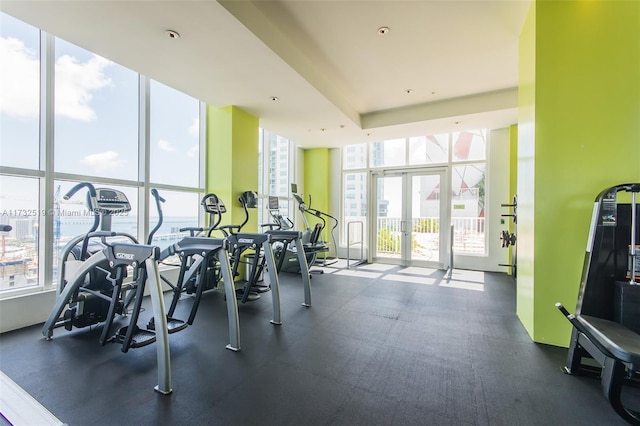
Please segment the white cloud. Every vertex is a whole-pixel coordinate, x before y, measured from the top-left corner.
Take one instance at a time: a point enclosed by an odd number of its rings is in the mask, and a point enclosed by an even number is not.
[[[26,47],[21,40],[14,38],[0,38],[0,111],[12,117],[34,118],[39,116],[39,88],[40,68],[39,53]],[[96,118],[96,114],[90,104],[93,97],[93,93],[109,85],[111,81],[104,73],[105,68],[113,63],[105,59],[95,55],[86,62],[81,62],[77,59],[68,55],[59,57],[55,65],[56,103],[55,107],[57,115],[84,121],[89,121]]]
[[[193,146],[187,151],[187,157],[192,158],[197,157],[197,156],[199,153],[199,147],[197,144]]]
[[[81,163],[90,167],[97,173],[100,173],[117,169],[124,167],[127,161],[118,158],[119,154],[114,151],[107,151],[101,153],[91,154],[84,157],[81,161]]]
[[[109,85],[112,81],[104,73],[104,69],[112,64],[108,60],[95,55],[84,63],[69,55],[63,55],[57,60],[55,68],[56,74],[56,114],[83,121],[93,121],[96,117],[95,112],[90,105],[94,92],[99,90]]]
[[[191,125],[188,129],[189,134],[195,137],[198,137],[199,135],[199,118],[197,115],[196,118],[195,116]]]
[[[26,47],[22,41],[14,38],[0,38],[0,83],[0,111],[12,117],[25,118],[37,118],[39,114],[39,61],[37,52]]]
[[[160,139],[158,142],[158,147],[163,151],[167,152],[171,152],[175,151],[175,149],[171,144],[171,143],[163,139]]]

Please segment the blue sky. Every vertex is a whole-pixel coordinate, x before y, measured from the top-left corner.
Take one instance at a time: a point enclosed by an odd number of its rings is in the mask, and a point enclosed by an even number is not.
[[[110,61],[60,39],[55,40],[55,119],[54,124],[55,154],[55,171],[86,176],[89,181],[94,176],[138,181],[138,74]],[[39,122],[39,31],[5,14],[0,14],[0,108],[1,116],[0,165],[38,170]],[[199,163],[198,157],[199,101],[152,80],[150,87],[150,133],[151,181],[155,183],[192,187],[198,187]],[[1,209],[19,208],[25,203],[11,200],[11,193],[22,192],[17,188],[4,188],[10,180],[2,179]],[[175,209],[166,202],[169,215]],[[177,204],[182,204],[178,194],[174,194]],[[37,193],[25,198],[37,200]],[[183,204],[176,210],[184,210]]]

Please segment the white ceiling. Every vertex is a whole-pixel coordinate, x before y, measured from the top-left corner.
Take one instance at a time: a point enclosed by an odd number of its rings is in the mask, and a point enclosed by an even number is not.
[[[517,122],[518,38],[530,4],[530,0],[438,0],[361,0],[347,1],[331,0],[223,1],[207,0],[115,1],[93,0],[1,0],[0,10],[66,40],[218,107],[234,105],[260,118],[260,125],[294,141],[304,147],[330,147],[351,143],[480,127],[503,127]],[[171,40],[165,33],[170,29],[179,32],[180,38]],[[391,30],[383,37],[377,32],[384,25]]]

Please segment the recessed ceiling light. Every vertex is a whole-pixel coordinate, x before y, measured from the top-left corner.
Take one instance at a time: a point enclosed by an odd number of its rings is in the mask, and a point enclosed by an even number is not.
[[[386,35],[390,32],[390,28],[385,26],[378,28],[377,33],[382,36],[385,35]]]
[[[172,30],[168,30],[167,29],[166,34],[169,38],[174,39],[180,38],[180,34],[176,31]]]
[[[273,96],[269,98],[272,101],[276,102],[280,99],[278,97],[274,96]]]

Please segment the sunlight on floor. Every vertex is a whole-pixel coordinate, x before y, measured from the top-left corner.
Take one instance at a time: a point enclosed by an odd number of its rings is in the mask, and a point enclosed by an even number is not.
[[[363,278],[379,278],[384,274],[374,272],[370,272],[364,271],[360,269],[357,270],[353,269],[346,269],[342,270],[339,270],[333,273],[336,275],[351,276]]]
[[[369,264],[359,265],[350,269],[346,269],[346,264],[340,265],[340,264],[322,268],[327,274],[331,274],[389,281],[409,283],[443,287],[447,288],[476,291],[484,291],[485,272],[481,271],[461,270],[453,270],[452,275],[448,281],[446,277],[446,271],[432,268],[412,267],[404,267],[397,265],[392,265],[376,263],[377,264]]]
[[[484,284],[475,283],[463,281],[457,281],[453,280],[448,282],[444,281],[440,283],[441,288],[442,287],[469,290],[484,292]]]
[[[485,273],[482,271],[463,270],[459,270],[453,269],[452,280],[459,280],[478,283],[484,284],[485,280]]]
[[[442,278],[443,275],[443,271],[431,268],[411,267],[406,267],[396,272],[399,274],[407,274],[425,276],[431,276],[435,277]]]
[[[429,278],[422,276],[415,276],[395,274],[386,274],[380,279],[384,280],[395,281],[420,284],[433,285],[438,281],[441,279]]]
[[[396,265],[378,264],[366,264],[356,267],[361,270],[374,271],[388,271],[397,267]]]

